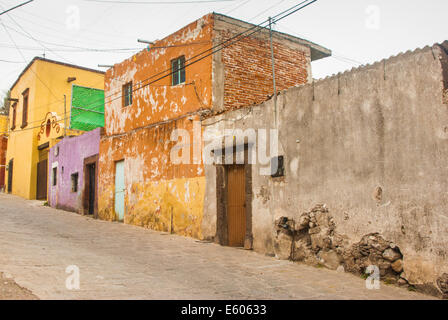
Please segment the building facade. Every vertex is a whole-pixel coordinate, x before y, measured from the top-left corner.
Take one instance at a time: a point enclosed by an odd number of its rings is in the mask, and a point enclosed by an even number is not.
[[[244,22],[218,14],[209,14],[160,41],[107,71],[105,81],[105,136],[101,137],[99,169],[99,218],[120,221],[153,229],[176,233],[202,239],[202,224],[206,191],[206,183],[202,158],[202,118],[264,101],[268,96],[273,94],[273,82],[269,33],[266,29],[243,38],[237,35],[255,26]],[[313,43],[274,31],[273,38],[277,86],[279,90],[311,81],[311,61],[330,56],[330,51]],[[173,161],[173,151],[176,158],[182,158],[179,162]],[[177,141],[183,145],[177,153]]]
[[[235,207],[240,208],[247,224],[242,237],[252,237],[254,251],[283,258],[323,265],[333,269],[344,267],[346,271],[364,273],[369,265],[378,266],[382,279],[402,285],[411,285],[424,292],[448,297],[448,212],[448,171],[446,165],[448,154],[448,118],[446,94],[448,86],[448,42],[404,54],[308,84],[282,91],[277,104],[283,107],[278,114],[278,127],[274,126],[275,107],[273,99],[253,107],[249,115],[245,109],[231,111],[204,121],[208,131],[220,142],[228,136],[240,136],[239,140],[229,142],[225,148],[233,151],[241,140],[244,161],[235,174],[235,166],[232,162],[224,164],[216,159],[215,163],[205,166],[206,184],[205,209],[202,232],[203,236],[228,245],[231,226],[228,222]],[[260,139],[266,129],[268,138],[278,142],[278,152],[270,155],[271,159],[279,158],[276,170],[271,170],[271,163],[259,159],[248,161],[248,154],[255,150],[256,158],[267,139]],[[234,190],[242,190],[240,198],[234,198]]]
[[[5,186],[6,160],[7,146],[8,138],[7,131],[8,133],[8,117],[4,115],[0,115],[0,192],[4,191],[5,190]]]
[[[98,211],[97,202],[98,168],[99,150],[99,145],[102,128],[98,128],[94,130],[75,137],[66,137],[50,149],[49,156],[48,195],[48,202],[51,207],[75,212],[86,215],[91,215],[96,216]]]
[[[9,135],[7,157],[7,191],[27,199],[47,199],[48,152],[50,148],[64,136],[79,135],[83,131],[70,130],[70,103],[72,96],[72,85],[77,85],[100,89],[104,89],[104,73],[94,70],[36,57],[24,70],[11,88],[11,103],[9,123]]]

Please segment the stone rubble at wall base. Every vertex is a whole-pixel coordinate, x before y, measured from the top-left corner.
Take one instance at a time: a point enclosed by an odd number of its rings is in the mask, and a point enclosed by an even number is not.
[[[317,266],[323,266],[329,269],[348,272],[359,275],[364,275],[369,266],[377,266],[382,280],[389,284],[395,284],[401,287],[415,287],[408,280],[403,268],[403,256],[397,245],[390,241],[385,240],[379,233],[373,233],[363,236],[359,242],[351,244],[347,236],[341,235],[336,232],[336,225],[326,205],[318,204],[309,212],[303,213],[297,221],[283,216],[275,222],[275,228],[276,234],[274,248],[276,258],[282,260],[290,260]],[[442,298],[448,298],[448,274],[444,274],[437,281],[437,288],[430,288],[424,291],[431,291]]]

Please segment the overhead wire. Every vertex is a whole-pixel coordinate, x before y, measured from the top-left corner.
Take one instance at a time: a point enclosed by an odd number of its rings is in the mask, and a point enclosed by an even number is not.
[[[236,10],[245,5],[251,1],[253,0],[245,0],[243,1],[238,5],[230,10],[225,12],[225,14],[228,14],[235,11]]]
[[[286,1],[287,0],[281,0],[279,1],[273,5],[262,11],[253,17],[248,20],[250,22],[267,12],[273,8],[280,5],[282,3]]]
[[[164,46],[151,47],[151,49],[160,49],[167,48],[180,47],[193,45],[197,45],[206,44],[210,42],[211,41],[197,41],[199,42],[195,42],[187,44],[172,45]],[[59,102],[63,102],[64,99],[60,98],[56,98],[59,99],[55,101],[48,104],[44,104],[33,108],[35,110],[55,104]],[[112,96],[121,92],[120,91],[116,91],[109,96]],[[114,78],[114,80],[120,81],[124,83],[126,81],[118,79],[119,78]],[[38,121],[33,121],[36,122],[40,122],[40,120],[36,120]]]
[[[212,52],[194,62],[195,63],[200,61],[227,47],[227,45],[220,49],[216,51],[215,49],[220,47],[229,42],[234,43],[232,41],[242,36],[241,40],[267,27],[262,25],[270,22],[272,20],[268,19],[263,22],[257,25],[253,25],[253,26],[238,34],[196,55],[186,60],[184,68],[185,68],[194,63],[187,64],[187,62],[191,61],[205,54],[210,51]],[[133,84],[132,89],[140,90],[151,84],[172,75],[172,70],[170,68],[149,77],[139,82],[140,83]],[[313,3],[317,1],[305,0],[282,12],[274,16],[272,19],[275,19],[280,16],[290,11],[296,9],[292,13],[302,9]],[[163,76],[148,84],[138,87],[139,85],[159,76]],[[244,36],[245,33],[255,29],[261,29],[253,32],[248,35]],[[119,91],[111,94],[107,97],[111,97],[115,95],[120,93]],[[117,99],[122,98],[122,96],[118,96],[117,98],[110,101],[111,102]],[[308,4],[304,4],[308,2]],[[300,6],[305,5],[302,7]]]
[[[56,97],[56,96],[54,93],[44,81],[37,75],[31,67],[30,70],[34,73],[36,77],[49,91],[52,95]],[[2,19],[0,19],[0,22],[4,28],[10,39],[13,44],[17,47],[17,45],[15,41],[9,32],[4,24]],[[17,50],[22,57],[24,61],[25,63],[26,61],[26,59],[21,50],[17,48]]]
[[[0,16],[1,15],[5,14],[9,12],[25,5],[34,1],[35,0],[30,0],[15,6],[2,12],[0,12]],[[3,8],[2,10],[4,10]]]
[[[39,28],[48,30],[52,31],[52,33],[44,32],[39,30],[39,34],[50,36],[53,38],[58,38],[63,40],[66,41],[81,43],[83,44],[88,42],[92,44],[93,43],[98,43],[98,39],[96,39],[88,37],[83,37],[83,42],[77,40],[72,36],[65,36],[58,34],[61,33],[62,35],[61,28],[57,29],[54,27],[50,27],[41,23],[39,23],[30,19],[24,18],[26,17],[15,15],[13,12],[12,15],[16,18],[20,19],[20,20],[33,25],[33,28]]]
[[[263,24],[270,21],[269,19],[264,22],[258,25],[254,25],[254,26],[227,40],[217,45],[212,48],[216,48],[231,41],[247,32],[257,28],[260,29],[246,35],[242,38],[232,42],[218,49],[213,51],[205,56],[198,59],[188,64],[185,64],[184,69],[191,65],[199,62],[211,55],[217,52],[222,50],[227,47],[253,34],[258,32],[266,27],[262,27]],[[273,17],[277,21],[279,21],[304,8],[308,6],[317,1],[318,0],[309,1],[311,0],[306,0],[278,14]],[[151,84],[159,81],[171,75],[172,71],[170,73],[155,80],[147,84],[141,86],[134,91],[140,90]],[[203,54],[199,54],[191,58],[185,62],[190,61],[195,58],[199,57]],[[109,103],[123,97],[121,96],[115,98],[108,101]],[[139,82],[141,83],[156,76],[153,76],[143,81]],[[65,118],[58,121],[66,120],[68,118]],[[157,76],[163,74],[163,72],[156,75]],[[277,17],[284,15],[283,17],[279,18]],[[211,49],[209,49],[203,52],[207,52]],[[115,94],[108,96],[109,98]],[[94,108],[99,107],[95,106]],[[168,70],[171,71],[171,69]]]
[[[154,47],[154,49],[156,48],[158,49],[163,48],[180,47],[190,45],[198,45],[202,44],[209,43],[209,41],[203,41],[201,42],[196,42],[184,45],[185,44],[176,45],[162,46]],[[64,100],[63,98],[56,98],[59,99],[50,103],[34,107],[33,109],[36,110],[61,102],[65,101]],[[114,80],[120,81],[122,82],[126,82],[126,81],[115,78]],[[40,122],[41,122],[41,120],[38,120],[29,122],[27,123]],[[114,92],[112,95],[119,93],[120,92]],[[80,96],[83,97],[83,95]]]
[[[332,54],[330,57],[340,61],[348,63],[352,65],[363,65],[364,63],[352,58],[350,58],[339,52],[332,50]],[[304,38],[304,36],[300,34],[288,27],[283,24],[279,23],[279,26],[284,29],[288,31],[289,33],[294,34],[294,35],[299,37]]]
[[[251,35],[261,31],[263,29],[267,28],[262,26],[262,25],[270,21],[274,22],[280,21],[293,14],[316,2],[318,0],[305,0],[294,6],[286,10],[259,24],[260,25],[255,25],[242,32],[237,35],[230,38],[217,45],[214,46],[210,49],[205,50],[204,52],[197,55],[185,61],[185,62],[190,61],[198,57],[198,59],[194,61],[184,65],[183,69],[186,69],[187,67],[197,63],[214,54],[234,44]],[[146,84],[139,86],[135,91],[140,90],[169,76],[171,76],[172,72],[171,69],[167,69],[171,72],[168,74],[160,77]],[[162,72],[143,80],[138,83],[142,83],[147,81],[153,78],[167,72]],[[109,100],[108,103],[110,103],[118,99],[123,97],[122,95],[120,96]],[[203,57],[200,56],[212,49],[215,49]],[[251,34],[243,35],[247,32],[255,29],[259,29],[249,33]],[[63,121],[67,119],[67,116],[63,119],[58,120],[58,122]],[[33,128],[24,128],[27,129],[34,129],[40,127],[35,127]],[[112,97],[114,94],[104,98]],[[236,40],[234,39],[241,37],[241,38]],[[221,46],[223,48],[217,48]],[[95,108],[99,106],[93,106]]]
[[[242,32],[238,34],[203,52],[185,61],[184,69],[191,65],[203,60],[217,52],[222,50],[231,45],[253,34],[258,32],[263,29],[266,29],[262,25],[271,21],[279,21],[304,8],[308,6],[317,1],[318,0],[305,0],[294,6],[276,15],[272,18],[273,20],[269,19]],[[137,87],[136,91],[142,89],[151,84],[159,81],[171,75],[173,70],[168,69],[165,71],[159,73],[139,82],[140,84],[145,82],[155,77],[163,74],[169,71],[170,73],[159,78],[145,85],[141,85],[137,89],[138,83],[132,88]],[[247,35],[243,35],[248,31],[252,31],[254,29],[260,29],[254,31]],[[199,57],[212,49],[211,53],[210,53],[200,58]],[[111,102],[123,96],[118,97],[110,100],[109,102]],[[199,58],[192,62],[187,64],[187,62],[192,60],[196,58]],[[223,46],[222,49],[218,47]],[[277,17],[283,16],[283,17],[279,18]],[[234,40],[240,37],[240,39]]]
[[[14,28],[9,26],[4,26],[7,28],[23,36],[33,40],[37,42],[42,46],[44,46],[41,44],[45,44],[57,46],[65,48],[75,49],[85,51],[97,51],[101,52],[113,50],[111,51],[118,51],[122,50],[120,48],[114,49],[109,49],[91,48],[78,46],[68,45],[51,42],[40,40],[28,34],[21,32]],[[43,47],[49,51],[56,51],[45,46]],[[134,50],[139,48],[127,48],[124,50]],[[65,59],[62,59],[67,62],[69,62]]]
[[[110,0],[82,0],[86,2],[102,3],[106,3],[127,4],[156,4],[160,5],[173,4],[183,4],[202,3],[225,2],[233,2],[236,0],[198,0],[176,1],[130,1]]]
[[[186,60],[185,63],[195,59],[209,52],[212,52],[217,48],[226,44],[240,37],[248,37],[243,35],[255,29],[265,29],[268,27],[263,25],[272,21],[268,19],[257,25],[254,25],[242,32],[237,34],[214,46]],[[274,16],[272,22],[275,23],[274,20],[278,17],[286,13],[291,10],[299,8],[300,11],[301,7],[303,5],[305,6],[303,8],[317,1],[318,0],[304,0],[298,4]],[[160,72],[145,79],[140,82],[145,82],[151,79],[159,76],[165,73],[170,72],[168,76],[172,74],[171,69],[167,69],[167,70]],[[209,54],[203,58],[205,58],[211,55]],[[304,4],[308,2],[310,4]]]
[[[18,61],[13,61],[0,59],[0,62],[9,63],[14,63],[16,64],[25,63],[27,62],[21,61],[22,62]]]
[[[49,19],[46,17],[41,16],[34,13],[29,12],[26,10],[21,10],[21,13],[24,13],[30,16],[36,17],[37,18],[43,21],[46,21],[59,26],[65,26],[65,24],[61,22],[55,20]],[[116,39],[120,37],[123,38],[134,38],[134,36],[129,35],[125,35],[121,33],[119,34],[112,34],[99,31],[95,30],[89,30],[89,34],[97,34],[103,36],[110,37]]]
[[[122,52],[124,53],[128,52],[141,51],[142,49],[141,47],[129,48],[85,48],[79,47],[77,50],[76,48],[70,49],[60,49],[52,48],[52,51],[57,52],[83,53],[87,52],[94,53],[116,52],[118,53]],[[16,46],[19,48],[25,51],[42,51],[42,49],[41,48],[26,46]],[[17,48],[13,46],[12,46],[2,43],[0,43],[0,47],[5,48]]]
[[[42,45],[42,44],[38,39],[34,37],[29,33],[18,23],[12,17],[8,15],[9,18],[17,25],[22,29],[22,31],[26,33],[26,34],[22,33],[15,29],[10,27],[8,27],[17,33],[18,33],[24,36],[33,40],[49,51],[56,51],[54,50],[49,48]],[[13,43],[14,46],[9,48],[14,48],[19,51],[19,52],[24,60],[24,61],[19,63],[26,63],[26,59],[20,49],[20,48],[9,33],[6,28],[8,28],[7,26],[2,23],[5,30]],[[36,75],[39,80],[39,81],[43,83],[45,87],[47,87],[51,94],[57,98],[56,96],[40,77],[36,74]],[[129,49],[125,49],[122,51],[133,51],[140,50],[140,48],[133,48]],[[119,51],[122,49],[107,49],[103,51]],[[81,48],[80,47],[81,51],[85,50],[89,50],[89,48]],[[60,102],[62,100],[59,100],[49,104],[52,104]],[[31,48],[24,48],[26,49],[21,49],[24,50],[28,50]],[[59,55],[57,56],[61,57],[63,60],[67,60],[62,57]],[[33,71],[31,67],[30,69],[34,74],[34,69]],[[54,45],[58,45],[60,44],[56,44]],[[41,49],[37,49],[35,50],[39,50]],[[96,49],[99,51],[100,49]]]
[[[26,34],[34,41],[43,48],[51,52],[53,51],[44,45],[27,31],[18,23],[16,21],[10,14],[7,14],[8,18],[12,21]],[[54,52],[55,55],[59,57],[63,60],[67,62],[70,62],[60,55]]]

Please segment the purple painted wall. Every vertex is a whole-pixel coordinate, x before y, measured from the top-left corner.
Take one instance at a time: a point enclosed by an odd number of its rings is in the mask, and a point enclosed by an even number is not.
[[[99,150],[101,127],[77,137],[65,138],[51,149],[49,153],[48,193],[48,200],[51,207],[82,213],[83,206],[82,202],[84,185],[84,159],[97,155]],[[78,172],[78,192],[72,192],[72,183],[71,175]],[[57,183],[53,187],[53,168],[57,167]],[[55,150],[59,147],[59,151]]]

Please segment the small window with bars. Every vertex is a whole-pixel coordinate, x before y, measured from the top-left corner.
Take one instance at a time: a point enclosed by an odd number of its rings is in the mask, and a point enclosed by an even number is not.
[[[178,58],[173,60],[172,60],[171,64],[172,74],[172,85],[175,86],[180,84],[185,83],[186,79],[185,68],[185,56],[182,56]]]
[[[123,106],[126,107],[132,104],[132,94],[133,96],[132,82],[129,82],[123,86]]]

